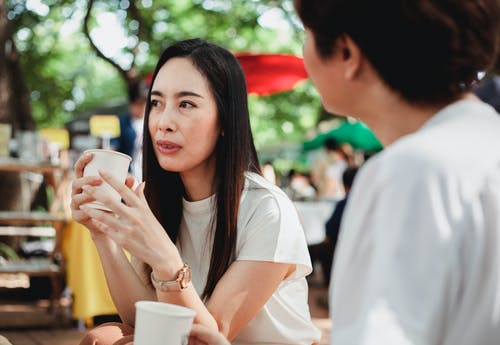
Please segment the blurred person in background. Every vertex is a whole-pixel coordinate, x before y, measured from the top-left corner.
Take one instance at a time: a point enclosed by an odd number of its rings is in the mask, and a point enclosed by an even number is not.
[[[340,144],[340,149],[348,166],[359,166],[363,163],[361,162],[356,162],[356,155],[354,149],[351,144],[344,142]]]
[[[304,61],[310,77],[321,95],[324,108],[332,113],[356,117],[368,125],[384,145],[385,149],[365,163],[358,173],[345,210],[335,257],[330,291],[331,345],[354,344],[498,345],[500,340],[500,149],[500,118],[493,108],[479,100],[471,91],[480,71],[487,71],[496,60],[500,43],[500,3],[496,0],[428,0],[424,1],[296,0],[295,5],[305,27]]]
[[[344,197],[345,192],[342,185],[342,174],[348,165],[348,159],[346,154],[342,149],[342,147],[335,139],[329,138],[324,141],[324,148],[325,152],[324,156],[319,157],[314,164],[311,174],[312,182],[317,189],[318,199],[334,199],[338,200]]]
[[[261,172],[264,178],[265,178],[270,182],[274,184],[276,184],[276,175],[274,167],[272,162],[270,161],[266,161],[261,167]]]
[[[317,192],[312,183],[310,174],[307,172],[301,172],[294,169],[290,169],[288,176],[288,185],[283,188],[284,192],[294,201],[314,201],[317,197]]]
[[[318,260],[321,264],[324,286],[328,287],[330,282],[331,270],[335,249],[340,229],[340,227],[344,211],[352,185],[358,169],[357,167],[348,167],[344,172],[342,176],[342,181],[345,192],[345,197],[337,202],[331,215],[325,225],[325,238],[323,242],[308,246],[312,263]],[[324,306],[328,305],[326,301],[321,300],[321,304]]]
[[[483,101],[493,106],[498,113],[500,113],[500,75],[492,75],[484,78],[480,82],[474,90],[475,94]]]
[[[111,144],[113,149],[126,154],[132,157],[132,161],[130,167],[130,172],[137,181],[142,181],[142,147],[144,119],[149,86],[144,79],[137,79],[131,83],[128,88],[128,111],[119,116],[120,128],[120,137],[111,140]]]

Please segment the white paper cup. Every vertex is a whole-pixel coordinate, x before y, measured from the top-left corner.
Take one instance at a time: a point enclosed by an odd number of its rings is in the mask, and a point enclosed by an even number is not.
[[[181,306],[161,302],[149,301],[140,301],[135,303],[136,311],[134,338],[134,345],[187,345],[194,318],[196,314],[194,310]]]
[[[124,183],[128,173],[128,169],[131,159],[131,157],[125,154],[115,151],[102,149],[92,149],[84,151],[84,154],[89,153],[93,154],[93,159],[84,167],[84,176],[99,176],[98,171],[102,169],[110,172],[115,178]],[[98,188],[104,191],[117,200],[121,200],[120,194],[104,181]],[[91,207],[108,211],[112,211],[108,207],[97,201],[87,203],[84,205]]]

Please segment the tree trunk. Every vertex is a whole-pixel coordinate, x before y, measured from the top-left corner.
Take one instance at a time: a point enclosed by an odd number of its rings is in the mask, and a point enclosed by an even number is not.
[[[30,104],[30,94],[24,79],[18,53],[13,38],[13,34],[12,25],[7,18],[7,8],[5,0],[0,0],[0,123],[12,124],[12,134],[14,137],[17,130],[35,130],[35,122],[32,116]],[[0,204],[0,210],[27,210],[30,206],[25,196],[27,191],[31,195],[30,183],[21,178],[21,174],[17,173],[10,173],[0,172],[0,189],[1,193]]]

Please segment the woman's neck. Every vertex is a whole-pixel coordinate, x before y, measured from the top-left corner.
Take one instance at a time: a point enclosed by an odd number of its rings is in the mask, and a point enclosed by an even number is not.
[[[213,163],[209,163],[202,167],[199,167],[186,172],[181,172],[180,174],[185,190],[185,199],[189,201],[197,201],[205,199],[211,196],[215,191],[215,160]]]

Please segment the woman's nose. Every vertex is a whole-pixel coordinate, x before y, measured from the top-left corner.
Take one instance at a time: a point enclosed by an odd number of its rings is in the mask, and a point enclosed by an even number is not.
[[[160,131],[172,132],[176,131],[177,127],[173,113],[167,109],[164,110],[159,119],[158,126],[158,127]]]

